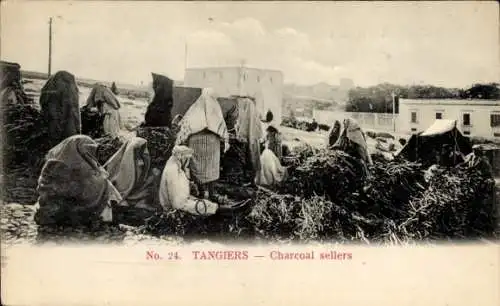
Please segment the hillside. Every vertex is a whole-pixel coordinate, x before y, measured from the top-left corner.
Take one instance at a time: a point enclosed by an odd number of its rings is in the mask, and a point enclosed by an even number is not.
[[[324,82],[319,83],[312,85],[307,85],[285,84],[284,89],[285,95],[294,96],[305,96],[320,99],[326,100],[330,100],[339,104],[345,104],[348,97],[348,93],[350,89],[354,88],[354,84],[351,80],[347,79],[342,79],[339,85],[331,85]]]

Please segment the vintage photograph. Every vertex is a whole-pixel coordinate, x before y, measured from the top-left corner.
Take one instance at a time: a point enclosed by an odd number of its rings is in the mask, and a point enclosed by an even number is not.
[[[450,241],[497,241],[499,233],[500,177],[500,89],[499,6],[497,1],[423,2],[301,2],[40,1],[1,1],[1,238],[3,244],[93,243],[118,244],[149,242],[185,244],[202,241],[225,243],[240,242],[261,244],[322,242],[401,245]]]

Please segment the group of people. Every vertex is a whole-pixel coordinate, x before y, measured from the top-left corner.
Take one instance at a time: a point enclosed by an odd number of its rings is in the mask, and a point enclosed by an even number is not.
[[[490,181],[494,182],[494,171],[488,159],[485,155],[480,145],[476,145],[472,146],[472,152],[466,155],[462,154],[455,146],[449,144],[445,144],[438,149],[434,149],[434,155],[435,157],[434,164],[429,167],[426,172],[426,176],[427,180],[434,176],[437,170],[445,168],[465,168],[478,170],[483,176],[487,177]]]
[[[147,217],[157,212],[174,208],[198,215],[210,215],[220,212],[234,212],[248,207],[248,201],[230,202],[214,191],[214,184],[233,169],[223,163],[225,156],[235,151],[244,153],[239,155],[249,178],[245,183],[250,188],[260,185],[273,185],[283,180],[286,170],[280,163],[281,151],[280,133],[276,127],[261,118],[254,101],[247,97],[233,97],[229,107],[223,105],[211,89],[203,89],[200,95],[184,114],[178,114],[172,120],[170,111],[173,103],[168,88],[173,84],[154,74],[155,97],[145,113],[148,125],[169,126],[175,135],[175,145],[164,169],[153,168],[147,141],[139,137],[130,137],[112,157],[102,165],[96,160],[97,144],[90,136],[82,135],[78,104],[78,88],[72,75],[64,71],[56,73],[43,87],[40,101],[42,112],[46,114],[53,143],[52,149],[47,153],[45,163],[40,174],[38,187],[39,197],[36,219],[39,224],[72,224],[99,219],[107,222],[120,220],[123,216],[128,216],[138,223],[144,222]],[[108,115],[104,125],[109,134],[116,135],[122,126],[119,114],[120,103],[104,85],[95,85],[88,99],[86,107]]]
[[[80,110],[79,91],[74,75],[66,71],[59,71],[51,76],[42,88],[40,98],[41,113],[49,133],[49,141],[52,147],[56,145],[65,139],[73,135],[80,134],[104,136],[108,135],[115,137],[119,135],[119,131],[123,126],[119,112],[121,105],[119,101],[109,88],[102,84],[95,84],[92,89],[84,107]],[[89,123],[82,119],[82,113],[95,113],[101,121]],[[102,130],[102,133],[92,134],[93,130]]]

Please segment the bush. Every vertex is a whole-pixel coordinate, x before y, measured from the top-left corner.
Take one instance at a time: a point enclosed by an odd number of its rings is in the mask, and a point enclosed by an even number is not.
[[[321,132],[321,130],[325,131],[329,131],[330,130],[330,126],[329,126],[325,124],[319,124],[318,127]]]

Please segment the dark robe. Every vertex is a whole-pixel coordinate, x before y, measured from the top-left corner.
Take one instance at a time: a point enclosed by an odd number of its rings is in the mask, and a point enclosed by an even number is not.
[[[268,122],[268,123],[272,121],[274,117],[272,112],[269,109],[266,115],[266,119],[265,117],[266,122]]]
[[[1,99],[2,105],[6,105],[12,103],[18,104],[22,104],[32,102],[28,97],[24,91],[21,81],[20,65],[16,63],[0,62],[0,87]]]
[[[152,72],[153,82],[153,89],[155,93],[152,102],[148,105],[147,110],[145,116],[145,127],[171,127],[172,116],[173,98],[173,81],[167,77],[153,73]]]
[[[328,147],[330,147],[334,145],[337,141],[340,135],[341,130],[341,126],[340,122],[336,120],[329,134],[328,139]]]
[[[59,71],[48,80],[42,89],[40,99],[41,112],[44,120],[48,127],[51,146],[55,146],[63,140],[71,136],[76,135],[81,133],[81,121],[79,105],[79,97],[78,88],[74,76],[68,72],[64,71]]]

